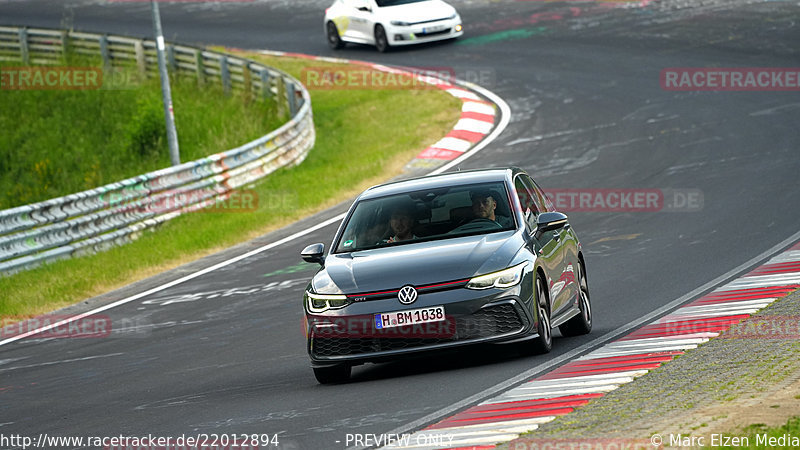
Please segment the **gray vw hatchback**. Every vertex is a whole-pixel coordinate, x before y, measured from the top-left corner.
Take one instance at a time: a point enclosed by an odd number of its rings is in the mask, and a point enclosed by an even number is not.
[[[558,327],[565,337],[591,332],[592,317],[585,265],[580,244],[565,215],[555,211],[539,186],[520,168],[458,172],[401,181],[369,188],[356,199],[339,228],[327,256],[324,244],[311,244],[302,251],[302,259],[322,266],[305,289],[304,302],[308,350],[315,375],[319,383],[336,383],[348,380],[353,365],[390,360],[412,353],[438,350],[478,343],[517,343],[524,352],[543,353],[552,349],[552,328]]]

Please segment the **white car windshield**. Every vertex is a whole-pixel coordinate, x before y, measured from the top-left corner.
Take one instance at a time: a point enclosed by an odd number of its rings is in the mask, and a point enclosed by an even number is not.
[[[486,183],[431,189],[359,201],[353,211],[335,248],[335,254],[417,242],[447,239],[468,235],[491,233],[515,229],[515,222],[509,206],[509,197],[504,182]]]

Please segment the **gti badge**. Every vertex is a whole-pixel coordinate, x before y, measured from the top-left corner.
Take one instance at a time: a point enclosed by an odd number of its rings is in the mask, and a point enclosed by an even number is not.
[[[418,294],[415,288],[410,285],[406,285],[399,290],[398,297],[399,301],[403,304],[407,305],[412,303],[416,301]]]

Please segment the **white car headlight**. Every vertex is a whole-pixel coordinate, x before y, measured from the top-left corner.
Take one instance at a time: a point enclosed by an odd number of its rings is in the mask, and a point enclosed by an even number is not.
[[[522,278],[527,262],[525,262],[500,271],[484,275],[478,276],[473,278],[467,283],[466,288],[475,290],[488,289],[493,287],[500,288],[508,288],[519,284]]]
[[[332,309],[336,309],[344,307],[350,304],[351,302],[346,295],[316,294],[306,291],[305,294],[305,300],[310,311],[316,313],[320,313]]]

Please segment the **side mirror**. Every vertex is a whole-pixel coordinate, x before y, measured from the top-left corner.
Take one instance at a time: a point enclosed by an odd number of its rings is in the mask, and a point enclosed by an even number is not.
[[[537,218],[537,228],[536,232],[537,236],[546,232],[556,230],[568,225],[568,219],[565,214],[558,212],[546,212],[540,214]]]
[[[301,254],[301,258],[305,261],[311,263],[317,263],[323,265],[324,244],[320,243],[316,243],[308,246],[302,250]]]

